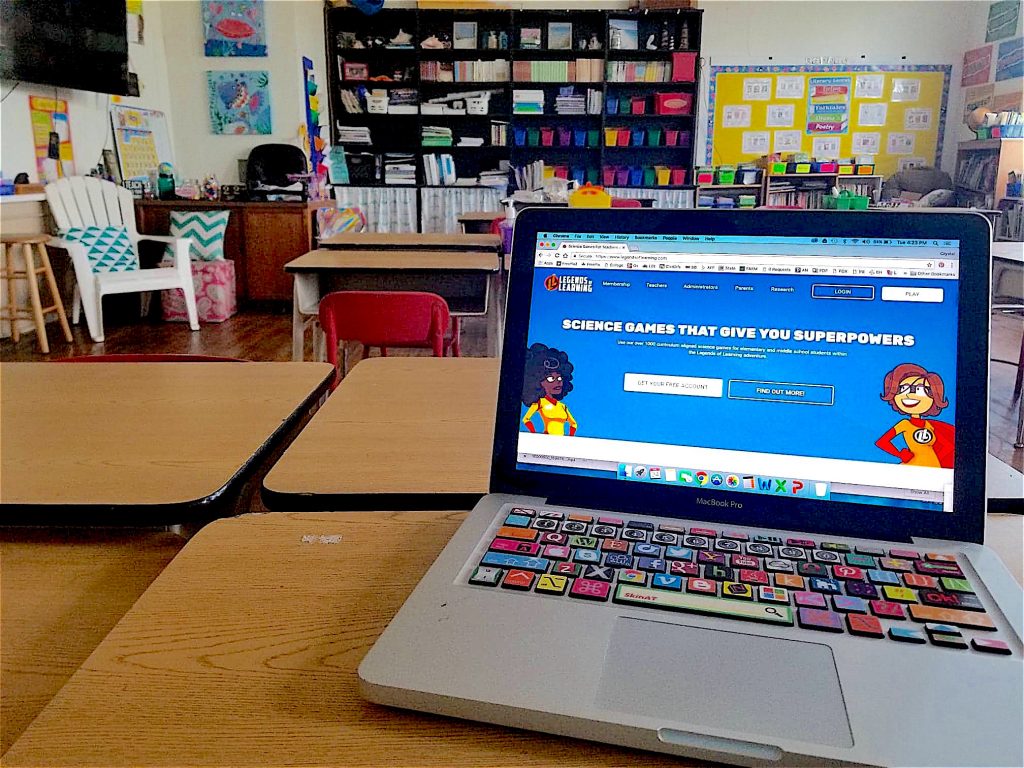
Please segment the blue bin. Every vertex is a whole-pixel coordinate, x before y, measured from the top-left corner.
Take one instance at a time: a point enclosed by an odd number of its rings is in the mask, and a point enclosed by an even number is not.
[[[586,146],[587,134],[586,130],[575,129],[573,133],[574,141],[574,145],[578,147],[582,147]]]
[[[629,177],[631,186],[641,186],[643,182],[643,168],[630,168],[630,173]]]
[[[606,98],[606,113],[610,115],[614,115],[618,113],[618,109],[619,101],[617,97],[612,97],[610,96]]]
[[[574,180],[581,185],[585,182],[585,170],[582,168],[573,168],[571,173],[573,180]]]
[[[527,136],[526,129],[518,128],[514,130],[514,142],[516,146],[525,146]]]
[[[631,133],[631,142],[634,147],[644,146],[645,131],[641,129],[634,128]]]

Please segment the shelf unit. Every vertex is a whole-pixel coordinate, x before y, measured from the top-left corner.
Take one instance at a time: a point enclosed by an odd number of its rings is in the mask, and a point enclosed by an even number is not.
[[[866,175],[841,175],[837,173],[809,173],[805,174],[764,174],[761,206],[797,206],[809,209],[821,209],[821,197],[831,194],[831,189],[837,186],[841,189],[855,187],[849,190],[857,194],[867,194],[875,201],[882,184],[883,176],[878,174]]]
[[[345,148],[352,152],[397,152],[414,156],[417,183],[424,183],[423,154],[452,154],[460,179],[498,168],[503,159],[518,167],[538,160],[599,184],[607,167],[638,169],[657,165],[685,170],[685,181],[692,180],[700,68],[695,66],[694,81],[616,82],[607,81],[607,61],[662,64],[670,70],[673,53],[693,53],[699,62],[702,16],[699,9],[659,10],[547,10],[386,8],[369,18],[351,7],[325,6],[325,22],[332,143],[338,144],[339,126],[369,127],[372,144],[350,144]],[[357,93],[361,89],[416,90],[419,103],[452,92],[491,91],[488,115],[348,113],[340,96],[344,88]],[[563,80],[539,82],[513,79],[523,62],[570,62],[579,59],[599,59],[600,80],[585,82]],[[510,80],[481,82],[428,80],[421,77],[421,63],[441,62],[447,65],[477,61],[499,61],[508,68]],[[643,96],[646,110],[653,110],[658,91],[689,94],[690,115],[606,114],[608,100]],[[569,86],[585,98],[589,89],[600,91],[601,114],[554,114],[555,96]],[[421,146],[421,130],[426,126],[448,127],[456,138],[463,135],[485,139],[484,147]],[[476,24],[477,48],[421,48],[420,43],[432,36],[454,38],[453,25],[464,21]],[[637,23],[639,50],[607,50],[610,21],[629,20]],[[547,114],[513,114],[513,90],[543,90]],[[628,126],[630,132],[643,130],[645,146],[605,147],[605,129]],[[572,24],[572,49],[548,49],[548,24],[560,22]],[[398,82],[345,79],[344,64],[365,65],[367,77],[402,77]],[[644,44],[652,34],[659,45],[666,36],[678,46],[683,40],[685,26],[686,50],[644,50]],[[491,121],[507,123],[508,142],[503,146],[491,146]],[[540,29],[540,47],[522,47],[521,32],[527,28]],[[400,30],[411,35],[411,47],[386,47]],[[642,184],[614,185],[664,190],[694,187],[688,184],[648,185]],[[497,39],[505,32],[508,48],[486,47],[492,31]],[[365,43],[367,37],[384,42],[383,46],[352,48],[353,38]],[[665,147],[666,130],[688,139]],[[378,180],[370,182],[353,181],[352,186],[393,186]],[[649,146],[652,128],[658,131],[659,146]],[[551,145],[544,144],[541,129],[551,129]],[[584,146],[576,146],[579,131],[585,132]],[[516,144],[517,130],[522,132],[523,144]],[[598,41],[598,48],[589,48],[592,38]],[[537,145],[529,145],[534,131]],[[571,145],[562,145],[568,135]],[[581,39],[588,47],[579,49]]]
[[[958,202],[961,206],[983,208],[991,210],[998,209],[1002,200],[1006,198],[1007,177],[1010,172],[1016,172],[1019,176],[1024,167],[1024,138],[1003,138],[962,142],[958,143],[955,185]]]

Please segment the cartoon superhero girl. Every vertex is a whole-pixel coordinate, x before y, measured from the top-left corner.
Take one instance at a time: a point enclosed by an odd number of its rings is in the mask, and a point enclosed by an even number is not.
[[[953,468],[955,427],[950,424],[925,418],[938,415],[949,403],[944,396],[944,383],[940,376],[912,363],[905,363],[897,366],[885,375],[881,398],[890,404],[895,411],[907,417],[897,423],[875,442],[878,448],[898,458],[905,465]],[[899,449],[892,442],[899,434],[903,437],[906,447]]]
[[[569,436],[575,435],[577,428],[576,421],[562,400],[573,390],[572,375],[574,368],[566,353],[536,342],[527,351],[526,356],[522,403],[529,408],[522,420],[527,430],[536,433],[533,417],[539,413],[542,421],[544,434],[565,436],[567,423]]]

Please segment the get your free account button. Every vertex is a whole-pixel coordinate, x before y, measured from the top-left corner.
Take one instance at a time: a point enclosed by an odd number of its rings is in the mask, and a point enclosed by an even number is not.
[[[838,299],[871,300],[874,298],[874,286],[865,286],[834,284],[814,284],[812,287],[812,297],[822,299]]]
[[[834,390],[833,386],[741,380],[729,380],[728,385],[728,398],[735,399],[831,406],[834,402]]]

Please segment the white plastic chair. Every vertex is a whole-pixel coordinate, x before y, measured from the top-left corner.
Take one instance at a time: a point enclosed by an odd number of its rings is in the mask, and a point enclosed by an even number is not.
[[[126,293],[144,293],[143,302],[144,312],[148,307],[148,292],[179,288],[184,292],[190,328],[194,331],[200,330],[190,260],[191,239],[139,234],[136,227],[133,199],[129,191],[110,182],[91,177],[73,177],[47,184],[45,191],[50,210],[59,232],[64,233],[73,227],[108,226],[125,228],[137,254],[140,239],[171,244],[174,249],[174,266],[107,273],[94,273],[90,265],[85,245],[56,237],[50,241],[53,246],[66,249],[71,256],[77,281],[72,306],[72,322],[78,324],[83,306],[90,335],[96,343],[104,341],[102,299],[104,295]]]

